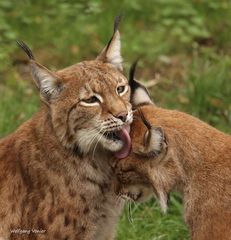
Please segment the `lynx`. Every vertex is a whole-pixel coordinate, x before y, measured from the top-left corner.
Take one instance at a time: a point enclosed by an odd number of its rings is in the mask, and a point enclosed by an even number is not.
[[[127,80],[122,73],[122,58],[120,52],[120,35],[118,29],[118,19],[116,19],[113,36],[107,45],[96,59],[91,61],[84,61],[55,72],[50,71],[36,61],[32,52],[23,42],[18,42],[29,58],[32,75],[39,90],[42,104],[40,110],[29,120],[23,124],[14,133],[0,140],[0,239],[34,239],[91,240],[110,240],[114,238],[115,225],[123,206],[123,201],[119,201],[114,191],[114,182],[116,177],[111,167],[114,156],[121,158],[126,157],[129,153],[131,145],[129,134],[129,125],[132,121],[132,113],[130,101],[130,88]]]
[[[183,197],[184,209],[184,217],[191,234],[191,239],[196,240],[227,240],[231,238],[231,136],[223,133],[194,117],[179,111],[168,110],[157,107],[153,104],[146,90],[138,81],[134,80],[134,71],[135,67],[133,66],[130,76],[130,82],[132,94],[131,101],[135,107],[140,106],[134,116],[134,121],[131,127],[132,153],[128,158],[118,161],[116,169],[119,179],[119,184],[117,187],[117,192],[135,200],[143,198],[153,192],[165,212],[167,206],[168,196],[171,191],[175,189],[181,193]]]

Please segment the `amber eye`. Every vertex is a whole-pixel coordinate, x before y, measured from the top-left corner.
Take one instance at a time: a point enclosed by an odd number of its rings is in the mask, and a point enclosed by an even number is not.
[[[89,104],[93,103],[100,102],[98,98],[95,96],[93,96],[89,98],[84,100],[84,102]]]
[[[121,95],[126,91],[127,87],[125,86],[121,86],[117,87],[117,90],[116,90],[119,96],[120,95]]]

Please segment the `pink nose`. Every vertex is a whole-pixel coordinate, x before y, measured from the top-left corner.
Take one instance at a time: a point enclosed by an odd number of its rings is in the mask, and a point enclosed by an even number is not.
[[[124,111],[122,112],[121,112],[115,116],[115,117],[119,119],[123,122],[126,122],[128,114],[128,112]]]

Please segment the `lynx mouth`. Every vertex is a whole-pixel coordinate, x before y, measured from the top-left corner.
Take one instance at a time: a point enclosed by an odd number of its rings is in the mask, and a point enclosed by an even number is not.
[[[116,130],[115,132],[106,132],[103,134],[105,138],[109,140],[116,141],[121,140],[117,134]]]
[[[106,139],[110,141],[116,142],[118,141],[122,142],[122,146],[119,150],[115,152],[115,156],[120,159],[125,158],[128,156],[131,150],[131,139],[129,134],[130,130],[130,126],[128,125],[126,125],[121,128],[121,129],[113,131],[107,132],[106,132],[103,134]]]

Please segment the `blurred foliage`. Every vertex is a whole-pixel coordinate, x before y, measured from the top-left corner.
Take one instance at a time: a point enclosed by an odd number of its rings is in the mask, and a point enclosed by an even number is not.
[[[137,78],[148,83],[157,77],[161,81],[156,87],[150,88],[151,94],[158,105],[185,111],[198,117],[218,128],[227,132],[231,132],[231,71],[231,4],[230,0],[132,0],[107,1],[103,0],[19,0],[0,0],[0,138],[15,129],[38,109],[39,103],[38,94],[31,80],[25,62],[25,56],[15,43],[16,38],[25,41],[32,48],[37,60],[51,69],[59,69],[83,60],[95,58],[100,51],[110,38],[112,31],[113,19],[119,12],[124,15],[120,28],[122,35],[122,49],[126,70],[137,57],[141,57],[137,74]],[[127,209],[121,220],[118,231],[118,239],[147,240],[151,239],[172,240],[179,240],[188,239],[187,227],[183,224],[181,202],[178,195],[172,195],[168,214],[162,214],[157,203],[153,201],[147,204],[132,206],[133,222],[129,223]]]
[[[195,41],[202,42],[211,42],[219,47],[230,47],[230,40],[229,36],[230,24],[230,1],[204,0],[185,1],[185,0],[163,0],[143,1],[139,0],[133,1],[110,1],[96,0],[86,1],[82,0],[78,1],[72,0],[67,1],[63,0],[51,0],[47,1],[43,0],[36,1],[28,0],[23,0],[19,1],[15,0],[0,0],[0,42],[2,47],[0,56],[1,66],[4,69],[5,64],[12,61],[11,54],[15,52],[16,46],[13,40],[19,38],[28,42],[32,47],[43,48],[48,45],[53,54],[60,54],[57,60],[58,63],[70,64],[71,60],[77,56],[78,60],[85,56],[96,52],[102,46],[102,42],[108,39],[112,28],[111,24],[113,17],[117,14],[122,12],[124,14],[123,35],[128,39],[133,40],[131,45],[127,40],[124,45],[124,50],[126,54],[131,55],[128,53],[140,54],[152,60],[159,54],[170,53],[174,53],[180,50],[191,49],[192,45]],[[140,32],[136,34],[135,28]],[[86,48],[86,39],[88,39],[88,43]],[[143,49],[140,47],[147,46]]]

